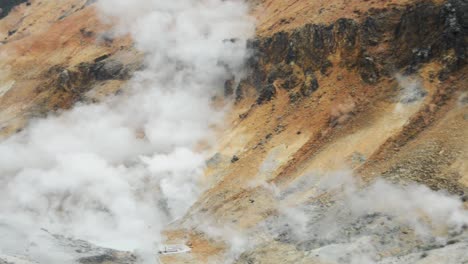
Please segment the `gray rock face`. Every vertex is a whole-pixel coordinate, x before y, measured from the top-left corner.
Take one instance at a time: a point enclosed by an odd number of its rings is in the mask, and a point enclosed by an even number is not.
[[[335,201],[330,205],[318,204],[308,204],[300,208],[300,212],[304,213],[309,219],[306,225],[301,225],[295,220],[304,216],[292,214],[288,216],[280,215],[269,218],[261,228],[273,238],[269,241],[265,240],[254,249],[243,253],[236,263],[269,263],[323,263],[346,264],[364,263],[399,264],[419,263],[432,264],[451,264],[468,263],[468,230],[450,234],[447,240],[419,237],[412,228],[401,223],[397,218],[380,213],[371,213],[354,218],[340,201]],[[329,217],[331,212],[334,217]]]
[[[119,251],[107,248],[99,247],[83,240],[79,240],[59,235],[50,234],[47,230],[43,230],[41,234],[27,247],[33,247],[23,250],[17,249],[17,252],[7,252],[7,254],[0,254],[0,264],[39,264],[60,263],[91,264],[134,264],[139,263],[139,258],[130,252]],[[40,250],[40,254],[35,253],[34,247],[41,246]],[[46,248],[48,252],[41,252]]]
[[[84,5],[84,6],[88,6],[93,4],[97,2],[97,0],[87,0],[85,4]]]
[[[26,257],[11,256],[1,255],[0,253],[0,264],[38,264],[38,262],[35,262],[31,260],[24,258]]]
[[[230,96],[234,94],[234,85],[235,83],[234,79],[228,79],[230,80],[226,80],[224,84],[224,96]]]
[[[111,59],[107,59],[107,60],[100,61],[93,65],[90,69],[96,80],[100,80],[100,81],[104,80],[117,79],[126,79],[128,75],[128,73],[125,69],[124,64],[119,61]]]
[[[111,80],[126,80],[130,78],[132,73],[139,69],[141,66],[141,62],[125,64],[119,59],[113,58],[111,55],[107,54],[97,58],[93,61],[89,62],[84,62],[69,68],[64,68],[63,66],[57,65],[50,68],[47,74],[54,80],[54,84],[58,89],[75,94],[82,94],[90,90],[93,86],[95,84],[99,82]]]
[[[137,256],[129,252],[124,252],[111,249],[98,247],[86,241],[73,239],[58,235],[52,235],[56,240],[57,244],[65,249],[65,251],[73,252],[74,259],[77,263],[90,264],[108,263],[123,264],[128,264],[137,263]]]

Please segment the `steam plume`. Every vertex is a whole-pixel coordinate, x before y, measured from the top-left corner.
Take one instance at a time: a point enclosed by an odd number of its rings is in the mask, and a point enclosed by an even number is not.
[[[198,0],[154,1],[150,0],[101,0],[96,5],[106,19],[117,20],[116,34],[130,33],[137,48],[146,53],[145,70],[137,73],[128,84],[127,95],[111,98],[102,103],[93,105],[79,105],[70,111],[31,122],[26,130],[7,139],[0,144],[0,233],[9,235],[9,240],[0,242],[0,252],[25,253],[39,228],[45,228],[52,232],[70,235],[91,241],[104,246],[128,250],[154,250],[154,244],[160,242],[160,231],[167,222],[183,215],[200,193],[198,180],[205,166],[203,152],[193,151],[199,141],[210,137],[210,127],[222,118],[222,112],[215,111],[211,105],[211,98],[218,93],[225,79],[240,72],[246,55],[245,42],[252,32],[252,24],[247,15],[247,7],[241,1]],[[236,41],[223,41],[234,37]],[[137,136],[138,132],[144,134],[143,138]]]

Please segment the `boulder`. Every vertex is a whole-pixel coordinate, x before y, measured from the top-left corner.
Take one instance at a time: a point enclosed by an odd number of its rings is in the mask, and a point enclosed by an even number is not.
[[[121,79],[125,79],[128,74],[124,67],[124,65],[122,62],[112,59],[105,59],[107,60],[100,61],[95,64],[91,67],[91,71],[93,75],[94,75],[96,80],[100,80]]]

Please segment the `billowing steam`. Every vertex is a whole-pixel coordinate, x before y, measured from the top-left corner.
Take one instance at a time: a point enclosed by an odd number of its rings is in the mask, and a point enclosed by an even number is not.
[[[130,33],[137,47],[146,54],[146,70],[136,73],[128,85],[128,93],[95,105],[79,105],[69,111],[40,120],[35,120],[22,132],[0,142],[0,236],[9,238],[0,240],[0,253],[37,254],[53,262],[52,250],[47,249],[45,244],[32,243],[37,230],[44,228],[51,232],[69,235],[94,242],[100,245],[127,250],[154,250],[160,238],[160,232],[166,223],[183,215],[196,199],[201,190],[198,181],[205,165],[203,151],[194,151],[200,141],[209,139],[211,126],[221,119],[222,113],[213,109],[211,100],[226,79],[240,72],[247,52],[245,42],[252,32],[252,24],[247,15],[247,7],[240,1],[206,0],[182,0],[170,1],[148,0],[100,0],[96,5],[106,19],[117,21],[116,34]]]
[[[430,255],[437,259],[437,255],[448,256],[449,261],[443,263],[464,263],[468,258],[463,251],[456,248],[467,248],[468,212],[460,198],[441,191],[434,191],[423,185],[416,184],[398,185],[379,178],[367,183],[352,175],[351,171],[346,170],[324,173],[312,173],[304,175],[283,190],[273,184],[262,181],[262,174],[256,184],[247,183],[248,187],[253,189],[262,188],[262,195],[271,195],[273,213],[264,220],[249,228],[241,228],[230,222],[219,223],[209,214],[201,214],[203,219],[192,219],[195,229],[226,247],[224,254],[213,256],[209,263],[297,263],[322,263],[339,264],[416,263],[414,259],[420,259]],[[267,158],[262,166],[265,170],[270,165],[276,166]],[[459,242],[455,248],[450,246]]]
[[[466,229],[468,225],[468,213],[459,197],[449,195],[443,192],[436,192],[422,185],[412,184],[401,186],[379,179],[370,184],[364,184],[347,171],[342,171],[320,175],[306,175],[286,189],[276,194],[278,214],[268,219],[259,226],[279,242],[294,245],[311,256],[314,262],[325,263],[380,263],[385,260],[385,256],[410,254],[443,247],[457,241],[466,240]],[[453,256],[453,263],[461,263],[467,257]],[[407,263],[394,261],[390,263]]]

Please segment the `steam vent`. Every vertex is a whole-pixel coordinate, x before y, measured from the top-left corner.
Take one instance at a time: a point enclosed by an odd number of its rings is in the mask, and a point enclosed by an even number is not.
[[[72,0],[0,0],[0,264],[468,264],[468,0]]]

